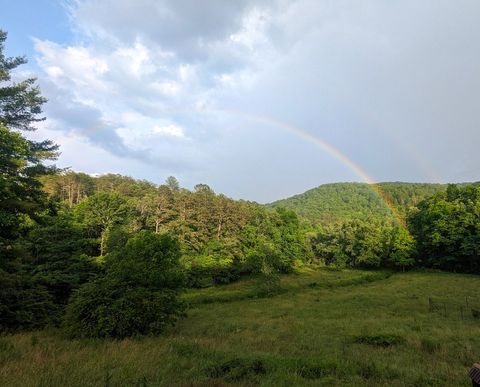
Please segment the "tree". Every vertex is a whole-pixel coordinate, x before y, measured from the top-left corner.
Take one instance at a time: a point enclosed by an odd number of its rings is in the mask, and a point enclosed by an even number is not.
[[[177,179],[173,176],[169,176],[166,180],[165,183],[167,187],[169,187],[172,192],[178,192],[180,188],[180,185]]]
[[[100,255],[103,256],[105,252],[105,243],[109,230],[116,225],[125,222],[130,210],[126,199],[117,193],[100,192],[88,198],[75,207],[75,212],[80,222],[91,229],[95,236],[100,236]]]
[[[424,265],[449,270],[457,270],[473,272],[480,272],[480,186],[460,186],[450,185],[446,192],[438,193],[420,203],[416,212],[412,213],[409,219],[409,227],[417,242],[419,256]]]
[[[72,291],[98,274],[99,270],[90,256],[94,254],[96,247],[85,235],[81,227],[74,222],[70,213],[61,212],[45,218],[41,224],[35,225],[26,238],[24,244],[28,247],[31,257],[27,264],[35,282],[46,288],[53,298],[56,304],[65,307]]]
[[[24,235],[33,222],[48,205],[45,194],[41,191],[41,185],[37,178],[50,170],[41,163],[49,154],[38,154],[36,149],[32,149],[31,144],[18,133],[14,132],[0,124],[0,330],[39,327],[48,322],[55,308],[53,301],[46,289],[34,282],[23,261],[20,256],[17,240]]]
[[[46,100],[41,96],[33,77],[17,83],[11,81],[11,71],[27,61],[22,57],[6,58],[4,54],[4,46],[7,34],[0,30],[0,329],[13,329],[37,327],[45,324],[54,307],[52,300],[47,291],[33,281],[24,264],[17,249],[17,239],[25,234],[34,219],[38,219],[38,215],[49,207],[38,179],[44,175],[55,172],[55,166],[47,167],[42,163],[46,160],[56,159],[57,146],[50,141],[35,142],[26,139],[15,130],[34,130],[33,124],[44,119],[37,116],[41,113],[41,107]]]
[[[48,167],[43,165],[43,161],[56,159],[58,147],[50,141],[35,142],[26,139],[13,130],[34,130],[33,124],[44,119],[37,116],[42,113],[41,107],[47,101],[41,95],[33,77],[17,83],[11,81],[11,71],[27,62],[24,57],[7,58],[4,54],[4,49],[7,33],[0,29],[0,174],[0,223],[1,227],[0,244],[0,252],[6,240],[13,241],[22,222],[21,218],[25,216],[33,217],[45,203],[45,198],[38,179],[42,176],[56,171],[54,166]]]
[[[414,256],[416,252],[415,241],[409,231],[404,227],[395,227],[390,230],[387,237],[388,239],[388,262],[395,267],[400,267],[403,271],[407,267],[413,266],[415,262]]]
[[[8,34],[0,29],[0,84],[8,83],[0,88],[0,123],[7,127],[14,129],[33,130],[33,123],[46,119],[38,116],[42,111],[41,107],[47,100],[42,96],[39,89],[35,84],[37,79],[33,78],[29,78],[17,83],[11,81],[11,71],[21,65],[27,63],[26,57],[6,58],[3,52],[5,42]]]
[[[168,223],[175,217],[176,213],[173,207],[174,205],[174,198],[172,192],[168,186],[162,185],[154,192],[147,194],[144,198],[140,199],[145,216],[147,225],[153,227],[156,233],[160,233],[162,226],[164,227]]]
[[[327,264],[331,263],[340,266],[367,267],[379,267],[382,263],[382,257],[384,256],[383,235],[382,229],[380,225],[375,223],[369,223],[359,220],[351,220],[336,226],[321,228],[319,231],[317,237],[312,240],[314,244],[313,249],[316,255],[320,258],[324,258]]]
[[[178,242],[168,235],[161,235],[144,230],[129,240],[124,248],[107,256],[105,277],[86,284],[79,289],[68,306],[65,321],[65,327],[71,336],[80,337],[112,337],[121,338],[134,335],[157,334],[162,332],[167,325],[174,324],[176,320],[184,314],[185,304],[177,297],[184,284],[184,276],[179,264],[180,250]]]

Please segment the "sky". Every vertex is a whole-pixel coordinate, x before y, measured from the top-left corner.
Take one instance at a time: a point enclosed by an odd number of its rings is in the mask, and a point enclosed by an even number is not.
[[[6,55],[27,55],[29,63],[17,69],[15,79],[36,75],[43,95],[49,100],[44,109],[47,120],[38,125],[34,138],[55,140],[62,151],[56,165],[88,173],[117,173],[160,183],[173,174],[186,189],[202,182],[231,197],[268,202],[301,192],[324,183],[346,181],[464,182],[480,180],[480,70],[480,2],[476,0],[348,0],[238,0],[0,0],[0,28],[8,32]]]

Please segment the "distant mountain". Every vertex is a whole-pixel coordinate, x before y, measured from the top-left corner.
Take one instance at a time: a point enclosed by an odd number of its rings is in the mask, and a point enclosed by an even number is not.
[[[435,193],[446,189],[447,184],[408,183],[397,182],[376,183],[374,187],[366,183],[341,183],[325,184],[289,198],[276,201],[266,206],[273,207],[282,207],[294,210],[301,216],[309,220],[313,223],[324,223],[339,222],[355,218],[370,219],[389,219],[392,215],[391,211],[375,191],[377,187],[384,195],[397,209],[401,215],[405,216],[410,208],[415,206],[423,199]]]

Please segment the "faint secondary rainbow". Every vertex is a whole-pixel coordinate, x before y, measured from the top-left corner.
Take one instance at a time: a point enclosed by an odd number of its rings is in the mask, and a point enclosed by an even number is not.
[[[396,207],[386,195],[373,178],[368,175],[365,170],[355,163],[346,155],[330,144],[302,129],[277,120],[272,118],[234,110],[216,109],[210,110],[208,111],[237,115],[253,121],[260,122],[270,126],[280,128],[295,134],[309,142],[319,147],[323,150],[346,166],[356,175],[362,180],[369,185],[369,187],[380,199],[391,212],[398,225],[405,226],[405,222],[403,218]]]

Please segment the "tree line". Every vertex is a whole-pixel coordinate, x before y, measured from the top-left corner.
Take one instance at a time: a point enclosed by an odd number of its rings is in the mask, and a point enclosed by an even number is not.
[[[405,213],[407,227],[388,218],[353,216],[340,222],[332,221],[315,224],[305,220],[290,209],[269,207],[246,201],[237,201],[216,193],[207,184],[197,184],[192,191],[181,187],[176,178],[170,177],[161,185],[113,174],[96,177],[59,169],[49,163],[57,157],[58,147],[50,141],[34,141],[27,139],[23,132],[35,130],[35,123],[42,120],[42,106],[45,102],[33,78],[18,82],[12,82],[11,71],[25,62],[25,58],[6,58],[3,53],[6,34],[0,31],[0,331],[60,326],[72,337],[122,337],[138,334],[157,334],[183,316],[187,307],[179,295],[185,287],[203,287],[235,281],[242,276],[259,276],[266,283],[274,283],[279,273],[290,273],[300,266],[311,263],[341,267],[359,267],[403,269],[414,267],[429,267],[479,273],[480,188],[476,186],[451,186],[419,201]]]

